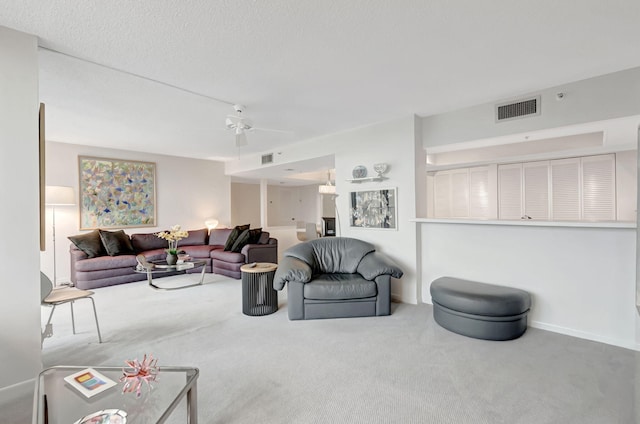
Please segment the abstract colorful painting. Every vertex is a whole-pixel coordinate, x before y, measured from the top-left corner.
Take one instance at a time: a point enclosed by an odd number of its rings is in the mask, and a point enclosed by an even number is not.
[[[350,226],[362,228],[397,229],[397,209],[396,188],[387,189],[360,191],[350,192],[351,212]]]
[[[155,189],[155,163],[79,156],[80,202],[80,229],[113,228],[155,226],[156,218]]]

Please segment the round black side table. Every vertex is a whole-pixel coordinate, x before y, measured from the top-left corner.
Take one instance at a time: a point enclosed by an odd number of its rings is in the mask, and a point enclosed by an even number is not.
[[[273,287],[273,279],[278,265],[271,263],[244,264],[240,269],[242,274],[242,288],[243,314],[250,316],[261,316],[273,313],[278,310],[278,301],[277,292]]]

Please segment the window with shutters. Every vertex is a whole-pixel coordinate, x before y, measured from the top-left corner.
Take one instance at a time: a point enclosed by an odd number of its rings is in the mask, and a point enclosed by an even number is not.
[[[537,162],[523,163],[522,173],[523,171],[523,207],[525,219],[530,219],[549,220],[549,165],[547,161],[542,162]]]
[[[574,158],[495,165],[431,172],[432,192],[432,200],[434,204],[434,218],[498,219],[505,220],[518,220],[522,219],[564,221],[616,221],[616,159],[615,154],[602,155]]]
[[[616,220],[615,201],[615,162],[614,155],[601,155],[581,158],[582,172],[582,182],[581,186],[582,192],[582,219],[590,221]]]
[[[551,182],[552,187],[551,208],[551,219],[558,221],[576,221],[580,220],[581,213],[580,188],[580,158],[570,158],[550,161]]]
[[[439,171],[433,176],[434,212],[436,218],[465,218],[488,219],[495,218],[490,215],[492,209],[491,204],[491,191],[488,165],[483,167],[467,168],[443,171]]]
[[[523,195],[522,190],[522,164],[498,165],[498,177],[499,191],[498,195],[499,203],[499,219],[520,219],[523,217],[522,200]]]

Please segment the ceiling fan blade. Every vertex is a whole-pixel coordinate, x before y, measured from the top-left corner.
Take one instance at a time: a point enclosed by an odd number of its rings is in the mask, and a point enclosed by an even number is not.
[[[235,123],[229,118],[228,117],[225,121],[225,124],[227,128],[232,129],[236,127],[236,123]]]
[[[295,132],[288,130],[272,129],[268,128],[254,127],[252,127],[253,130],[264,131],[272,132],[289,133],[293,134]]]
[[[247,146],[248,144],[247,140],[246,135],[243,131],[236,131],[235,138],[235,143],[236,147],[240,147]]]

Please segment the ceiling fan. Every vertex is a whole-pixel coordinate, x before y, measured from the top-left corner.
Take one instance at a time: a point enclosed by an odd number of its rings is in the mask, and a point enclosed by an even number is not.
[[[236,115],[227,115],[225,122],[227,129],[234,131],[235,137],[235,143],[236,147],[242,147],[248,145],[246,134],[246,132],[256,131],[255,130],[287,133],[291,133],[291,131],[261,128],[254,127],[249,120],[242,115],[245,109],[246,108],[242,105],[237,104],[232,106],[236,112]]]

